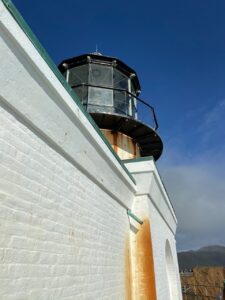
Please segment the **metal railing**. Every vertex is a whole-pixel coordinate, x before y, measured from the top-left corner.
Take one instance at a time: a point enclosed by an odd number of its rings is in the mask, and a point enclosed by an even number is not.
[[[145,101],[125,89],[103,86],[91,84],[81,83],[83,84],[73,85],[72,87],[81,99],[84,106],[86,106],[87,111],[91,110],[90,108],[103,108],[107,111],[107,110],[112,113],[114,112],[139,120],[140,112],[137,118],[137,112],[140,108],[139,104],[144,105],[144,109],[147,108],[150,112],[151,117],[150,122],[151,127],[155,130],[159,129],[158,128],[158,124],[154,109],[154,108]],[[124,101],[118,101],[117,96],[113,95],[113,105],[104,105],[104,103],[100,104],[90,103],[89,94],[85,88],[90,88],[88,87],[98,88],[106,90],[112,90],[113,92],[124,93]],[[148,121],[144,120],[143,123],[148,123]]]

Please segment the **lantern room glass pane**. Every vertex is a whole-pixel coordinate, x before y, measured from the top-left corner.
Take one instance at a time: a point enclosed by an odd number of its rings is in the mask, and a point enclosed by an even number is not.
[[[114,104],[115,112],[119,114],[122,114],[129,115],[129,99],[127,97],[127,93],[124,91],[114,91]]]
[[[114,88],[122,89],[127,90],[128,90],[128,77],[126,76],[118,70],[114,68],[113,81],[114,79]]]
[[[85,105],[87,103],[88,95],[88,90],[87,86],[78,86],[80,87],[75,87],[74,90],[77,95],[82,103],[83,104]]]
[[[88,82],[88,65],[81,65],[83,66],[78,66],[70,69],[69,78],[69,83],[71,86],[83,84]]]
[[[112,67],[107,66],[103,65],[94,64],[90,64],[89,75],[89,83],[95,85],[108,87],[112,87],[113,85],[113,78]]]
[[[104,107],[109,106],[113,106],[113,91],[108,89],[99,88],[93,87],[89,87],[89,91],[88,104],[93,105],[102,106],[104,112]]]

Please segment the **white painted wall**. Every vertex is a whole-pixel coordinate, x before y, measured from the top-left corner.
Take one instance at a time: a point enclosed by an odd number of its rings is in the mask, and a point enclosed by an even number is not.
[[[163,185],[154,162],[151,158],[149,160],[126,163],[127,167],[136,180],[137,186],[137,192],[135,201],[133,203],[132,211],[136,213],[141,218],[149,218],[151,229],[153,252],[155,275],[157,296],[157,300],[178,300],[182,299],[178,266],[176,248],[175,236],[177,220],[165,189]],[[131,241],[135,242],[135,233],[131,237]],[[168,255],[172,254],[169,258],[170,265],[168,265]],[[171,251],[171,253],[168,253],[168,244]],[[137,225],[132,221],[133,226]]]
[[[0,212],[0,259],[1,263],[0,272],[0,299],[107,299],[110,294],[110,299],[125,299],[126,284],[125,279],[125,257],[126,245],[129,232],[126,210],[105,191],[50,147],[14,117],[2,108],[0,112],[2,128],[1,153]]]
[[[134,174],[138,182],[137,187],[121,162],[114,156],[100,136],[62,85],[6,8],[0,0],[0,53],[1,61],[0,84],[0,160],[1,164],[0,173],[0,300],[95,299],[130,299],[127,292],[127,258],[130,230],[126,209],[135,208],[144,193],[154,197],[148,202],[149,214],[151,219],[158,294],[159,300],[168,293],[168,285],[165,285],[165,249],[164,240],[169,239],[173,255],[175,251],[174,233],[176,226],[176,220],[168,198],[161,194],[162,184],[159,177],[152,181],[151,192],[146,192],[145,182],[138,179],[139,174]],[[141,172],[145,172],[145,165],[139,164]]]

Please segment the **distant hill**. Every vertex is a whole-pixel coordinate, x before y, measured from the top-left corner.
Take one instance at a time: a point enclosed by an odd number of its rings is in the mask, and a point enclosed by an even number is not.
[[[200,266],[225,266],[225,246],[221,246],[215,245],[213,246],[209,246],[203,247],[195,251],[191,250],[192,251],[179,252],[178,255],[179,269],[181,270],[188,269],[192,269],[193,267]]]

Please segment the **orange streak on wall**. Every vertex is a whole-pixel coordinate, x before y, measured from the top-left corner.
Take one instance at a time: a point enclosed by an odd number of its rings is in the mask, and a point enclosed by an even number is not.
[[[130,159],[138,157],[140,157],[140,150],[138,144],[130,137],[120,132],[112,132],[111,130],[105,129],[101,129],[102,132],[105,136],[111,145],[114,150],[119,156],[122,159]]]
[[[143,224],[139,228],[136,238],[137,238],[136,243],[136,259],[137,267],[136,265],[137,274],[135,274],[136,280],[138,280],[138,290],[136,291],[136,295],[135,299],[148,300],[157,300],[156,293],[155,277],[153,256],[152,243],[150,228],[150,223],[148,219],[145,219]]]
[[[126,300],[132,300],[132,282],[131,265],[130,254],[130,250],[129,237],[126,242],[125,249],[125,275],[126,291],[125,296],[126,294]]]

